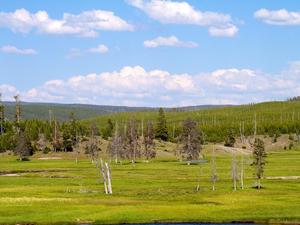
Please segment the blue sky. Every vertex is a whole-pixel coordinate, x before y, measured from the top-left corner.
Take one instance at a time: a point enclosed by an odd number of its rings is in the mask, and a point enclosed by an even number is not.
[[[205,104],[236,104],[284,99],[296,95],[300,95],[300,46],[299,42],[300,32],[300,3],[293,0],[254,0],[250,1],[206,0],[173,0],[122,0],[108,1],[100,0],[56,1],[14,0],[10,1],[0,0],[0,90],[5,100],[11,100],[14,94],[19,93],[23,101],[106,104],[141,106],[175,106]]]

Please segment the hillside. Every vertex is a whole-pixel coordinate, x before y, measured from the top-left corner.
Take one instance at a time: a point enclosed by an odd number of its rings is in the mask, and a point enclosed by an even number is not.
[[[101,115],[114,113],[119,112],[126,112],[149,111],[157,111],[159,108],[145,107],[135,107],[119,106],[97,105],[73,104],[67,104],[45,103],[30,103],[22,102],[22,119],[31,119],[35,118],[42,119],[49,119],[49,110],[51,110],[53,114],[58,120],[63,121],[68,119],[71,112],[75,113],[77,119],[86,119],[91,117],[95,117]],[[224,107],[221,105],[203,105],[201,106],[181,107],[176,109],[170,108],[165,109],[168,111],[191,111],[204,108],[213,108]],[[15,112],[15,102],[4,102],[5,110],[5,116],[10,120],[14,118]]]
[[[278,133],[298,133],[300,130],[300,101],[285,101],[283,102],[266,102],[264,103],[225,107],[221,108],[205,109],[191,111],[175,112],[170,111],[166,113],[169,135],[174,136],[180,131],[182,121],[189,117],[190,117],[197,121],[199,126],[205,133],[207,140],[214,141],[222,141],[229,130],[234,130],[235,135],[239,135],[240,124],[244,123],[246,135],[252,135],[254,132],[254,121],[256,117],[257,129],[257,134],[267,134],[272,136]],[[109,118],[117,122],[119,126],[121,126],[133,117],[140,122],[149,120],[156,121],[157,117],[157,112],[123,112],[109,115],[104,115],[89,119],[84,122],[89,123],[92,121],[96,121],[99,127],[102,128],[106,125],[106,122]]]

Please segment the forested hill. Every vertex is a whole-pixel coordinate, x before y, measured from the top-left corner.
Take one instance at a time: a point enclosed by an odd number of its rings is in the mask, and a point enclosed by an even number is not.
[[[245,135],[252,135],[254,132],[254,122],[256,119],[257,129],[257,134],[267,134],[271,136],[281,134],[296,133],[300,135],[300,101],[284,101],[280,102],[268,102],[256,104],[252,104],[219,108],[197,110],[178,112],[166,112],[167,125],[170,136],[175,136],[181,132],[182,122],[189,117],[196,121],[205,134],[208,141],[223,141],[230,129],[237,137],[239,135],[241,122],[243,123],[245,128]],[[113,123],[118,122],[119,127],[121,127],[130,120],[134,118],[139,123],[150,120],[156,124],[158,115],[157,112],[138,112],[132,113],[125,112],[109,115],[103,115],[84,121],[88,123],[95,120],[100,128],[104,128],[107,124],[108,119],[112,119]]]
[[[40,119],[49,119],[49,110],[51,110],[53,115],[60,121],[64,121],[68,119],[70,114],[73,112],[77,119],[85,119],[102,115],[119,112],[135,112],[142,111],[146,112],[157,111],[159,108],[143,107],[135,107],[119,106],[97,105],[73,104],[67,104],[45,103],[30,103],[22,102],[21,105],[22,119],[31,119],[35,118]],[[221,105],[202,105],[200,106],[182,107],[174,109],[175,108],[167,108],[166,111],[191,111],[201,109],[225,107]],[[13,119],[15,114],[15,102],[4,102],[5,110],[5,117],[9,119]]]

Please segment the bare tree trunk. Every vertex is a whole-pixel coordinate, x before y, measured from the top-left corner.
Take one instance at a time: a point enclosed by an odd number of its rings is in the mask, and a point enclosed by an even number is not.
[[[101,166],[101,170],[100,168],[103,177],[103,181],[105,194],[108,194],[107,179],[106,175],[107,176],[105,172],[105,168],[103,162],[103,161],[104,160],[100,159]]]
[[[54,142],[55,144],[54,151],[57,152],[57,122],[55,118],[54,125]]]
[[[211,173],[212,186],[212,190],[214,191],[216,190],[215,185],[217,179],[216,168],[216,164],[215,157],[216,159],[215,152],[215,143],[213,146],[212,156],[211,165],[211,171],[212,175]]]
[[[173,133],[172,136],[174,140],[175,137],[175,123],[173,123]]]
[[[198,183],[196,189],[197,192],[200,191],[201,187],[200,189],[200,185],[201,179],[203,172],[202,166],[200,165],[199,175],[198,179]]]
[[[233,188],[235,192],[237,189],[237,165],[236,158],[236,154],[233,150],[232,157],[232,174]]]
[[[255,112],[254,117],[254,138],[256,138],[257,132],[257,117]]]
[[[0,93],[0,132],[1,136],[3,133],[3,129],[4,115],[4,105],[2,103],[2,93]]]
[[[243,191],[244,187],[244,157],[242,152],[241,159],[241,171],[240,178],[241,188]]]
[[[49,123],[51,127],[52,124],[52,110],[49,109]]]
[[[116,125],[115,138],[117,138],[117,146],[114,146],[115,150],[115,162],[117,165],[118,161],[119,147],[119,141],[118,128],[118,124],[116,120],[116,124],[115,127]]]
[[[244,156],[242,152],[241,155],[241,168],[240,177],[241,189],[244,189]],[[240,128],[241,142],[244,147],[245,142],[244,127],[244,122],[241,122],[240,124]]]
[[[110,194],[114,193],[112,191],[111,176],[109,164],[106,162],[105,165],[106,168],[107,182],[108,193]]]
[[[141,136],[143,140],[144,134],[144,119],[142,119],[141,126]]]

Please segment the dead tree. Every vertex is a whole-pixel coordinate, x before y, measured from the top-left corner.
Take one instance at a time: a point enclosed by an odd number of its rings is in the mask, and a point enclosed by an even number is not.
[[[57,122],[55,119],[54,124],[54,126],[53,131],[54,129],[53,136],[53,146],[54,152],[56,152],[58,147],[58,131],[57,126]]]
[[[108,193],[110,194],[114,193],[112,191],[111,174],[111,173],[109,165],[107,162],[105,162],[105,166],[106,170],[107,181]]]
[[[78,163],[78,159],[80,155],[80,141],[76,130],[76,135],[75,140],[73,145],[74,147],[76,156],[75,161],[77,165]]]
[[[180,154],[183,159],[189,161],[194,160],[198,160],[199,158],[200,153],[201,149],[201,144],[202,136],[200,131],[197,127],[197,123],[190,118],[187,118],[183,123],[183,129],[182,133],[180,137],[181,146],[180,150]]]
[[[90,132],[90,136],[89,141],[87,147],[87,152],[90,156],[92,163],[96,162],[96,161],[98,158],[98,152],[101,151],[100,144],[98,140],[96,134],[97,136],[97,127],[95,123],[92,123],[91,126]]]
[[[173,141],[175,138],[175,131],[176,129],[175,125],[175,121],[173,124],[173,128],[172,135]]]
[[[231,172],[232,179],[233,183],[233,188],[235,192],[237,189],[238,172],[237,162],[236,155],[236,153],[233,149],[232,153],[232,157]]]
[[[51,127],[52,123],[53,115],[52,110],[49,109],[48,113],[49,111],[49,123]]]
[[[212,190],[215,191],[215,184],[218,178],[217,179],[216,163],[215,147],[215,145],[213,145],[212,155],[211,164],[211,176],[212,186]]]
[[[156,154],[156,151],[154,149],[155,144],[154,143],[154,139],[155,135],[153,125],[154,124],[150,121],[147,122],[145,137],[144,135],[144,147],[145,149],[144,154],[146,158],[147,161],[152,158],[155,158]]]
[[[107,179],[107,173],[106,175],[104,164],[102,159],[100,159],[101,168],[100,169],[103,179],[104,189],[105,194],[108,194]]]
[[[105,194],[112,194],[112,188],[111,177],[111,173],[109,165],[106,161],[105,164],[101,158],[100,160],[101,167],[100,170],[103,178],[104,190]]]
[[[138,141],[138,134],[136,125],[136,121],[137,120],[133,119],[129,121],[127,131],[127,143],[125,149],[126,147],[127,158],[129,158],[133,164],[135,163],[137,158],[140,157],[140,151]]]
[[[18,125],[20,122],[21,114],[20,99],[20,97],[21,96],[18,95],[14,96],[14,98],[16,103],[16,107],[15,120]]]
[[[201,179],[203,174],[203,169],[201,164],[200,163],[199,175],[198,179],[198,183],[196,189],[197,192],[200,191],[201,187],[200,186]]]
[[[118,123],[116,122],[114,135],[113,136],[111,141],[107,149],[110,157],[115,159],[115,163],[117,164],[122,156],[122,136],[120,134],[118,127]]]
[[[257,116],[255,112],[254,117],[254,138],[256,138],[257,132]]]
[[[241,160],[240,177],[240,181],[241,189],[244,189],[244,155],[245,154],[241,153]],[[243,147],[244,147],[245,141],[245,133],[244,122],[241,122],[240,125],[240,135],[242,146]]]
[[[4,106],[2,102],[2,93],[0,93],[0,135],[2,135],[4,131],[4,117],[5,119],[4,114]]]
[[[142,119],[141,124],[141,136],[143,140],[144,138],[144,119]]]

